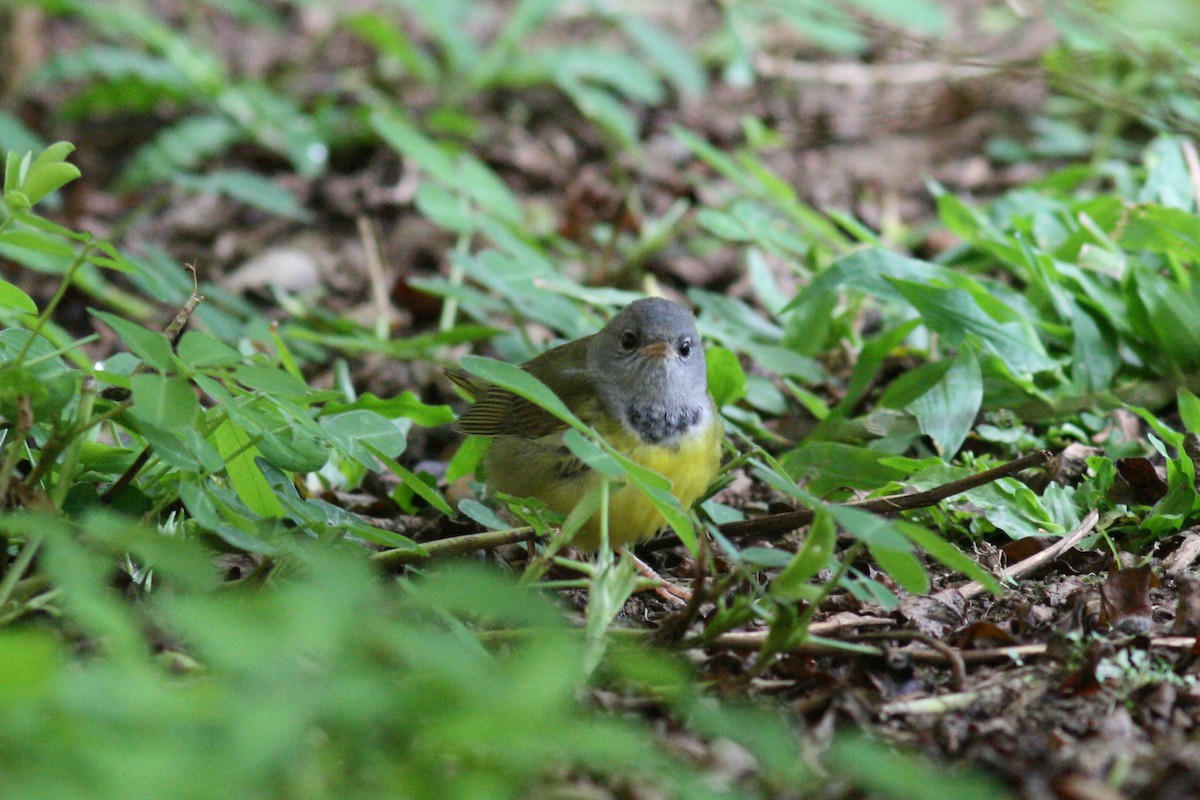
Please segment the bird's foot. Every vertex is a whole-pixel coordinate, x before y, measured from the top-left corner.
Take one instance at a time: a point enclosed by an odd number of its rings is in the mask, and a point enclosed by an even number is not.
[[[652,590],[666,601],[674,605],[684,605],[692,599],[692,592],[686,588],[673,583],[664,578],[651,567],[638,557],[628,548],[621,549],[630,556],[639,574],[656,583]]]

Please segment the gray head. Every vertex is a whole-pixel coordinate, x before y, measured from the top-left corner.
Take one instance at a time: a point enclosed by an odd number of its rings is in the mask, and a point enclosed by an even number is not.
[[[643,298],[632,303],[621,311],[588,343],[588,369],[608,410],[647,441],[654,443],[669,443],[711,418],[711,402],[707,393],[705,359],[693,315],[678,304],[662,298]]]

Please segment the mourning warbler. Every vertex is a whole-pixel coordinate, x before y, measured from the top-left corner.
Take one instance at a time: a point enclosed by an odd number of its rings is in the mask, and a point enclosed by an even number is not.
[[[613,447],[636,462],[662,474],[672,482],[672,493],[686,509],[703,494],[719,471],[723,427],[707,389],[705,359],[693,315],[674,302],[660,298],[644,298],[629,304],[596,334],[556,347],[521,365],[556,393],[575,415],[598,431]],[[459,370],[450,370],[447,376],[476,400],[455,423],[455,429],[465,434],[494,437],[483,460],[486,482],[496,490],[513,495],[540,499],[556,512],[567,513],[602,480],[600,475],[582,462],[562,443],[567,425],[533,403]],[[664,519],[639,489],[628,484],[612,494],[609,506],[609,543],[614,548],[649,537],[664,525]],[[600,546],[599,514],[584,524],[574,543],[592,550]]]

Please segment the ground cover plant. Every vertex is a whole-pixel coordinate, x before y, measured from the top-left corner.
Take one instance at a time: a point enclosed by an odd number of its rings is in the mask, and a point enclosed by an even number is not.
[[[14,2],[0,8],[0,152],[5,153],[0,218],[0,534],[0,775],[15,797],[1191,797],[1200,778],[1195,762],[1198,517],[1200,176],[1194,91],[1200,18],[1187,3],[1072,3],[1039,10],[996,1],[685,4],[518,2],[259,4]],[[581,422],[567,444],[612,481],[647,492],[674,528],[637,553],[693,597],[680,605],[656,597],[625,554],[570,549],[578,517],[486,491],[474,473],[487,443],[449,430],[464,404],[443,371],[458,366],[562,415],[555,396],[512,365],[598,329],[616,310],[646,293],[664,293],[695,308],[727,440],[721,476],[693,511]]]

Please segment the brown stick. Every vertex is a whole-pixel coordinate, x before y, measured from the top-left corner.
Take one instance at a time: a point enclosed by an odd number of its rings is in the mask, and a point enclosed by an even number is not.
[[[1093,531],[1098,522],[1099,514],[1094,509],[1088,513],[1077,527],[1067,535],[1044,549],[1004,570],[1003,578],[1015,578],[1027,575],[1045,564],[1057,558]],[[934,600],[950,605],[955,593],[965,600],[986,591],[986,587],[976,581],[972,581],[962,586],[945,589],[933,595]]]
[[[198,291],[198,279],[194,265],[189,264],[185,267],[190,271],[193,278],[193,291],[191,295],[172,320],[162,332],[173,346],[195,309],[205,299]]]
[[[944,484],[927,491],[869,499],[844,504],[842,506],[880,513],[890,513],[931,506],[949,497],[1012,475],[1024,469],[1042,464],[1051,458],[1050,451],[1040,450],[985,471]],[[720,525],[718,529],[724,535],[735,538],[757,535],[780,535],[804,526],[812,522],[815,512],[811,509],[800,509],[772,515]]]

